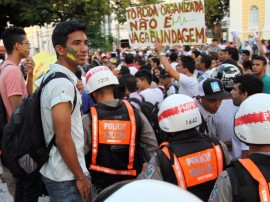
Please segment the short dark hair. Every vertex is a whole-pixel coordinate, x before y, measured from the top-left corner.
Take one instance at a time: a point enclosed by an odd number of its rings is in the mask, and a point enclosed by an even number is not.
[[[153,63],[156,63],[158,67],[160,64],[160,59],[155,57],[153,58],[152,59]]]
[[[195,55],[195,59],[196,58],[201,54],[200,51],[196,50],[195,50],[191,52]]]
[[[178,57],[177,53],[171,53],[170,56],[170,60],[174,62],[175,61],[176,61]]]
[[[242,65],[244,66],[242,67],[246,70],[244,71],[248,70],[252,70],[252,62],[249,60],[245,61],[243,61]]]
[[[200,57],[201,55],[201,63],[204,63],[207,70],[208,69],[211,67],[212,61],[211,57],[210,56],[205,54],[201,54]]]
[[[184,45],[184,51],[189,52],[191,49],[192,48],[188,45]]]
[[[149,64],[144,64],[146,65],[142,65],[140,68],[140,70],[144,69],[151,70],[151,65]]]
[[[226,48],[219,51],[228,53],[228,49]]]
[[[252,61],[257,60],[263,61],[263,65],[267,65],[267,61],[265,57],[261,56],[258,56],[254,57]]]
[[[228,54],[230,55],[233,60],[238,61],[239,59],[239,50],[238,52],[237,48],[233,47],[228,47],[227,50],[228,50]]]
[[[119,82],[121,80],[125,84],[125,88],[128,89],[129,92],[131,93],[136,91],[137,90],[136,85],[136,79],[134,75],[128,74],[126,74],[122,76],[119,78]]]
[[[187,68],[190,73],[194,73],[195,69],[195,62],[194,58],[193,58],[190,56],[182,56],[181,59],[180,59],[184,68]]]
[[[23,28],[17,27],[10,27],[6,29],[2,32],[2,37],[3,43],[7,52],[7,54],[12,54],[14,46],[17,43],[22,43],[26,36],[26,33]]]
[[[62,47],[66,47],[66,43],[68,38],[68,35],[76,31],[82,31],[86,33],[87,33],[87,28],[86,24],[78,20],[68,20],[70,21],[61,22],[57,24],[53,31],[52,36],[52,42],[54,47],[57,45],[61,45]],[[56,54],[58,55],[57,52]]]
[[[154,73],[156,69],[160,71],[160,72],[164,69],[160,66],[158,66],[153,69],[152,80],[153,81],[158,84],[159,83],[159,79],[156,77]]]
[[[250,56],[250,51],[248,50],[244,50],[243,49],[242,54],[244,54],[248,56]]]
[[[146,62],[144,61],[145,60],[139,59],[137,61],[140,67],[141,66],[142,66],[146,64]]]
[[[218,53],[216,52],[210,52],[209,55],[210,56],[212,60],[218,60]]]
[[[136,91],[137,90],[136,85],[136,79],[133,75],[129,74],[124,74],[126,75],[123,75],[118,78],[119,84],[120,85],[115,86],[114,91],[114,98],[117,99],[123,99],[125,97],[126,93],[126,88],[131,93]]]
[[[123,75],[130,74],[130,70],[129,67],[125,66],[121,66],[120,73],[121,71],[121,75]]]
[[[151,84],[152,80],[152,76],[151,71],[146,69],[141,69],[143,70],[140,70],[135,73],[135,77],[140,79],[141,80],[146,80],[149,85]]]
[[[127,54],[126,55],[124,60],[127,64],[131,64],[134,63],[134,58],[133,54],[129,54],[131,53]]]
[[[234,80],[234,84],[240,84],[239,87],[239,89],[242,93],[247,92],[248,96],[250,96],[257,93],[262,93],[263,89],[263,82],[258,78],[255,75],[251,74],[243,74],[245,75],[236,76]]]

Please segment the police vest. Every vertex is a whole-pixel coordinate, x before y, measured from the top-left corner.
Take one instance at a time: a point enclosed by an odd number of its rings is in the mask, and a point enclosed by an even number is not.
[[[257,153],[253,153],[246,159],[238,159],[238,161],[232,162],[229,168],[225,169],[228,173],[230,179],[232,190],[233,201],[253,202],[256,201],[270,201],[269,187],[270,185],[270,156],[262,154]]]
[[[175,135],[175,137],[171,139],[169,143],[161,146],[162,149],[158,151],[158,155],[160,163],[160,166],[164,181],[172,183],[179,186],[181,188],[187,190],[191,192],[200,198],[204,201],[207,201],[212,190],[216,179],[221,172],[223,171],[224,167],[224,161],[223,152],[219,143],[217,139],[206,136],[201,134],[195,129],[191,129],[180,133]]]
[[[86,156],[90,165],[89,168],[91,171],[92,181],[95,186],[102,189],[118,181],[135,178],[140,171],[142,166],[142,160],[138,150],[140,150],[139,141],[141,130],[141,118],[137,110],[133,109],[129,102],[125,100],[119,102],[118,106],[114,107],[108,106],[101,103],[97,104],[96,107],[91,107],[90,110],[91,114],[92,142],[92,147],[90,153]]]

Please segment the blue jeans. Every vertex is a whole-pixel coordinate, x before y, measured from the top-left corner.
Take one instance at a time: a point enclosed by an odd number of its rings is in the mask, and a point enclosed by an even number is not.
[[[59,182],[51,180],[43,176],[42,175],[42,179],[44,183],[49,194],[50,200],[50,202],[83,202],[83,201],[79,192],[76,186],[76,180],[66,181]]]

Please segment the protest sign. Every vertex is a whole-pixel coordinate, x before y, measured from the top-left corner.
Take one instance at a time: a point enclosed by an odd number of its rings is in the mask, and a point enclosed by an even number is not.
[[[126,13],[127,22],[128,26],[129,38],[129,42],[132,47],[141,47],[152,46],[154,42],[158,40],[164,45],[186,45],[203,44],[205,41],[205,19],[204,0],[191,0],[189,1],[183,0],[181,1],[161,4],[157,4],[137,7],[131,7],[127,8]]]

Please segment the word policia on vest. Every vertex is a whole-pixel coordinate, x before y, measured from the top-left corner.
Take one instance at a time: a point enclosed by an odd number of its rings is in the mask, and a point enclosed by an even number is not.
[[[129,144],[130,138],[130,121],[125,121],[105,120],[101,120],[103,121],[99,121],[100,127],[99,126],[100,141],[103,143],[111,143],[116,144],[114,143],[121,144]]]
[[[188,155],[183,157],[181,157],[178,159],[181,164],[183,167],[187,167],[189,169],[184,169],[184,172],[187,179],[193,179],[189,181],[192,182],[196,184],[202,181],[208,180],[210,178],[214,178],[217,176],[216,157],[214,150],[215,149],[207,149],[207,150],[195,153],[195,154]]]

